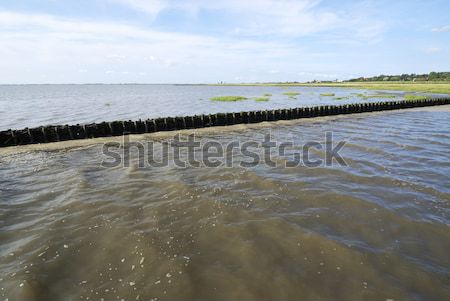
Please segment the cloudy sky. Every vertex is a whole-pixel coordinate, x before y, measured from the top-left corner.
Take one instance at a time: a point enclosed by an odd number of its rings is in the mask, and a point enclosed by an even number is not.
[[[427,73],[431,71],[450,71],[450,1],[446,0],[370,0],[364,1],[334,0],[0,0],[0,83],[213,83],[217,82],[300,81],[316,79],[339,79],[367,75],[409,73]]]

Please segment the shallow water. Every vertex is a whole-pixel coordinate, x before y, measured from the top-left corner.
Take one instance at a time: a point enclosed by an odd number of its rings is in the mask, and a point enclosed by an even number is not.
[[[306,106],[339,104],[374,101],[383,99],[360,99],[357,94],[374,95],[376,91],[337,88],[285,87],[231,86],[198,86],[164,85],[18,85],[4,86],[0,85],[0,130],[34,127],[45,125],[87,123],[118,120],[133,120],[172,116],[182,116],[223,112],[233,112],[268,109],[277,109]],[[210,101],[211,97],[227,95],[243,96],[251,98],[245,101],[233,102],[224,102]],[[264,96],[265,93],[273,94],[268,102],[258,102],[252,98]],[[334,92],[337,97],[349,97],[341,100],[319,94]],[[282,94],[286,92],[301,92],[295,99]],[[404,93],[391,91],[386,93],[397,95],[400,100]]]
[[[341,154],[349,165],[284,168],[260,164],[252,168],[233,167],[203,168],[138,168],[135,155],[129,168],[101,168],[101,144],[69,149],[6,154],[0,156],[0,298],[6,300],[394,300],[450,300],[450,152],[450,112],[447,105],[444,110],[407,110],[265,124],[257,126],[241,126],[196,132],[204,140],[221,142],[259,140],[268,133],[282,141],[294,141],[300,145],[306,141],[323,141],[325,131],[333,131],[335,141],[348,141]],[[139,140],[165,142],[162,136],[140,136]],[[235,153],[233,160],[237,164],[245,158]],[[289,157],[277,156],[278,163],[288,161]]]

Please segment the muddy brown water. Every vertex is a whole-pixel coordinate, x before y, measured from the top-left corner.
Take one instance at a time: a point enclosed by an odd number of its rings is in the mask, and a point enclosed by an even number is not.
[[[450,106],[437,109],[419,109],[356,115],[195,131],[201,139],[221,142],[259,140],[268,133],[280,140],[292,140],[300,145],[306,141],[323,141],[325,132],[332,131],[336,140],[347,141],[341,153],[348,165],[284,168],[259,164],[253,167],[177,168],[172,166],[159,168],[139,168],[133,155],[129,167],[102,168],[101,140],[88,141],[89,145],[60,144],[3,150],[0,156],[0,300],[349,300],[450,300]],[[135,136],[136,141],[156,141],[163,144],[170,134]],[[238,163],[245,158],[236,152],[232,161]],[[290,159],[279,155],[275,160],[282,163]]]

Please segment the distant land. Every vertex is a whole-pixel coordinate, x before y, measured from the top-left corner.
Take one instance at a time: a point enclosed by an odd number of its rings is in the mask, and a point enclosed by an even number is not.
[[[382,75],[371,77],[361,77],[347,80],[321,81],[316,80],[308,82],[281,82],[245,83],[229,84],[222,82],[212,85],[239,86],[288,86],[293,87],[297,86],[312,87],[331,87],[356,88],[374,90],[382,90],[439,94],[446,94],[450,95],[450,72],[431,72],[428,74],[413,74],[391,75]]]
[[[411,82],[420,81],[450,81],[450,72],[431,72],[428,74],[413,74],[391,75],[382,75],[371,77],[361,77],[344,81],[345,82],[363,82],[394,81],[396,82],[401,81],[413,81]]]
[[[314,80],[307,83],[315,83],[348,82],[439,82],[443,81],[446,82],[450,82],[450,72],[431,72],[427,74],[413,74],[415,73],[410,74],[392,75],[384,75],[384,74],[376,76],[368,77],[360,77],[347,80],[339,80],[337,79],[333,81],[324,81]]]
[[[243,83],[227,83],[223,81],[220,81],[215,84],[208,84],[211,85],[305,85],[314,84],[357,83],[370,83],[368,82],[377,83],[375,82],[396,83],[408,82],[415,83],[433,83],[442,82],[446,84],[450,82],[450,72],[431,72],[427,74],[416,74],[386,75],[383,74],[381,75],[369,77],[361,77],[345,80],[338,79],[332,80],[315,80],[304,82],[296,81],[274,82],[265,82]]]

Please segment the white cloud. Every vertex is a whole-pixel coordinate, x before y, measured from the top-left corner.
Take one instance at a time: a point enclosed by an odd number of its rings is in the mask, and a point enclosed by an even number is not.
[[[143,13],[153,18],[166,9],[178,9],[200,18],[200,11],[208,10],[227,14],[227,23],[213,35],[157,31],[153,27],[132,25],[126,22],[110,21],[98,21],[61,17],[43,14],[0,11],[0,81],[21,83],[46,81],[61,82],[102,82],[107,73],[107,80],[113,82],[203,82],[232,81],[236,76],[257,81],[271,80],[275,77],[285,80],[298,80],[298,70],[324,70],[336,73],[341,62],[334,57],[317,53],[317,48],[309,50],[301,42],[301,37],[308,36],[319,37],[318,42],[344,43],[379,40],[385,29],[385,24],[368,13],[370,9],[365,7],[358,11],[342,10],[338,12],[330,11],[320,5],[321,0],[261,0],[257,1],[225,0],[208,1],[204,0],[190,1],[158,0],[154,1],[136,0],[100,0],[110,3],[116,3]],[[327,77],[325,73],[312,73],[304,77],[320,76]],[[47,78],[42,74],[42,70],[46,70]],[[24,72],[24,65],[30,71]]]
[[[239,33],[253,35],[264,35],[301,36],[331,29],[339,22],[339,18],[334,12],[322,10],[318,7],[321,1],[313,0],[270,0],[248,1],[234,0],[222,1],[202,1],[206,8],[229,11],[241,17],[236,20],[241,20],[239,27]]]
[[[126,58],[126,56],[117,54],[110,54],[106,56],[108,57],[107,58],[113,59],[116,60],[125,60]]]
[[[50,15],[36,14],[30,14],[0,11],[0,25],[4,28],[0,30],[2,33],[9,32],[13,35],[16,31],[18,35],[25,34],[34,35],[39,32],[44,32],[48,35],[57,38],[68,40],[94,40],[107,42],[117,38],[128,38],[149,39],[154,41],[175,40],[182,42],[201,40],[195,35],[161,32],[120,23],[112,22],[98,22],[61,18]],[[9,31],[7,29],[15,29]]]
[[[432,32],[445,32],[450,31],[450,25],[445,25],[447,26],[437,27],[432,29]]]
[[[320,80],[323,79],[336,79],[340,76],[336,74],[320,73],[310,72],[306,72],[303,71],[298,73],[298,75],[302,77],[311,78]]]
[[[142,0],[106,0],[118,2],[140,12],[148,12],[149,17],[153,17],[164,10],[175,9],[183,11],[194,17],[201,18],[199,11],[207,11],[226,14],[227,18],[226,24],[223,24],[223,34],[241,37],[261,37],[284,38],[301,37],[320,33],[329,32],[334,36],[338,30],[341,42],[350,41],[379,42],[382,35],[387,30],[387,25],[378,6],[371,1],[356,2],[339,10],[332,10],[322,5],[323,0],[256,0],[252,1],[238,0],[193,0],[189,1],[169,0],[148,1]],[[142,8],[142,3],[149,5],[150,9]]]
[[[28,14],[0,11],[0,38],[2,42],[0,48],[0,79],[4,83],[45,82],[102,82],[106,73],[108,81],[117,82],[213,82],[232,79],[236,73],[249,73],[251,69],[257,66],[264,70],[275,70],[275,68],[296,68],[291,62],[300,54],[305,61],[309,58],[298,48],[287,43],[229,39],[160,31],[114,22],[98,22],[55,17],[51,15]],[[49,77],[42,76],[42,70],[53,76]],[[23,72],[25,66],[29,68],[28,72]],[[89,69],[88,73],[78,72]],[[149,74],[143,79],[142,73]]]
[[[141,11],[152,17],[158,16],[156,15],[168,6],[168,1],[162,0],[107,0],[113,3],[117,3],[125,5],[130,7],[136,10]]]
[[[431,54],[433,54],[438,53],[442,51],[442,49],[438,47],[429,47],[425,49],[425,52]]]

